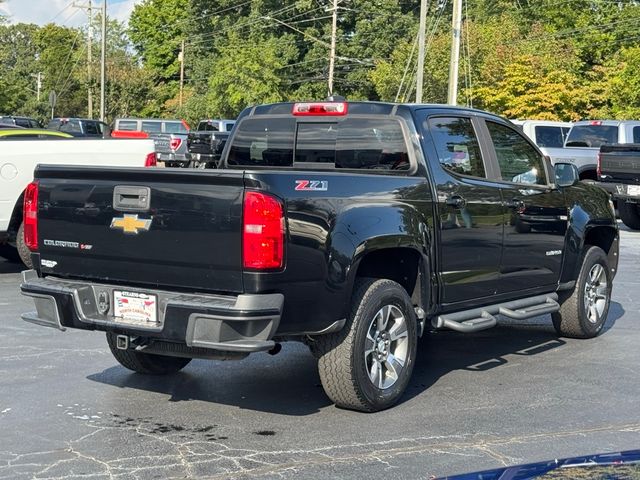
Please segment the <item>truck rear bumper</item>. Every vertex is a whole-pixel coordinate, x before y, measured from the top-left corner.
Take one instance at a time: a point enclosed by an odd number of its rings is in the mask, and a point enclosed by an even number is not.
[[[637,188],[637,185],[629,185],[620,183],[608,182],[593,182],[593,184],[607,191],[611,196],[617,200],[619,199],[633,203],[640,203],[640,195],[636,193],[629,193],[629,187]]]
[[[24,321],[64,330],[68,328],[109,331],[121,334],[183,344],[189,347],[210,349],[214,351],[253,352],[269,350],[276,345],[272,339],[279,325],[284,301],[283,294],[242,295],[232,296],[201,294],[188,294],[158,290],[142,289],[54,278],[39,278],[34,270],[23,271],[22,295],[34,298],[36,311],[21,315]],[[122,289],[156,296],[158,308],[158,321],[153,324],[129,321],[112,316],[114,291]]]

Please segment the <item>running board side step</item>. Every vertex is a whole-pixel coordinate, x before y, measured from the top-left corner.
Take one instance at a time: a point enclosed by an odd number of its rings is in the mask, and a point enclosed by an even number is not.
[[[433,319],[432,323],[435,328],[447,328],[464,333],[470,333],[494,327],[497,323],[495,316],[499,314],[517,320],[521,320],[558,311],[560,307],[556,293],[552,293],[488,306],[442,315]]]

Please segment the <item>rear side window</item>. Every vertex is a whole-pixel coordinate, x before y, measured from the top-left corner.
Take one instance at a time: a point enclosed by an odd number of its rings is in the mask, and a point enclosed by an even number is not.
[[[201,122],[198,126],[197,130],[200,131],[217,131],[219,130],[217,125],[209,122]]]
[[[61,131],[72,134],[73,133],[82,133],[81,130],[80,122],[76,120],[74,120],[70,121],[62,122],[59,129]]]
[[[592,124],[594,125],[576,125],[570,130],[566,144],[567,147],[585,147],[598,148],[604,144],[613,144],[618,142],[618,126]]]
[[[633,136],[633,143],[640,143],[640,126],[635,126],[637,127],[633,127],[633,132],[632,130]]]
[[[443,168],[453,173],[483,178],[486,176],[478,141],[470,118],[458,117],[437,117],[428,119],[429,130],[433,139],[438,156],[439,161]]]
[[[18,126],[26,128],[32,128],[28,119],[18,118],[15,119],[15,124]]]
[[[85,125],[85,133],[88,134],[93,134],[91,135],[99,134],[101,133],[98,128],[97,124],[94,122],[85,122],[84,127]]]
[[[408,170],[410,166],[407,149],[402,129],[398,121],[386,118],[374,119],[352,117],[341,120],[318,122],[298,122],[292,118],[272,119],[247,119],[240,124],[229,152],[228,165],[280,166],[311,165],[332,168],[377,170]]]
[[[124,120],[122,120],[118,122],[117,128],[118,130],[127,131],[137,131],[138,127],[138,122],[134,120],[132,121]]]
[[[516,131],[506,126],[488,121],[487,120],[486,124],[495,149],[496,154],[501,173],[502,180],[516,183],[544,185],[547,183],[543,163],[542,157],[537,150],[533,147]]]
[[[151,121],[142,121],[142,125],[141,129],[143,132],[150,133],[161,133],[162,127],[162,126],[161,122]]]
[[[227,123],[226,126],[226,131],[229,132],[233,129],[234,123]]]
[[[164,125],[164,132],[167,133],[171,133],[184,134],[188,133],[188,131],[184,124],[181,122],[165,122]]]
[[[535,142],[539,147],[556,148],[562,148],[564,144],[563,127],[545,126],[537,126],[534,128],[535,134]]]

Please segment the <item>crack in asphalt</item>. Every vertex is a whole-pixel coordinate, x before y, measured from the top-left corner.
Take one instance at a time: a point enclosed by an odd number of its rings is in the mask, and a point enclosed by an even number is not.
[[[293,476],[306,469],[344,464],[362,464],[375,463],[386,469],[398,468],[392,462],[403,456],[428,454],[488,457],[504,466],[518,463],[523,460],[500,452],[504,447],[535,442],[563,439],[605,432],[610,433],[625,432],[640,433],[640,423],[634,423],[504,437],[497,437],[483,433],[457,435],[408,437],[382,441],[323,446],[309,449],[259,450],[233,447],[211,433],[214,428],[204,427],[185,428],[173,425],[167,432],[161,425],[145,419],[124,419],[112,413],[101,425],[84,422],[92,431],[66,443],[66,448],[19,454],[0,450],[0,480],[34,479],[41,480],[70,480],[80,478],[102,478],[112,480],[135,480],[160,476],[167,479],[195,478],[213,480],[277,476],[283,478]],[[91,439],[100,445],[110,440],[117,431],[136,434],[139,441],[155,442],[154,448],[159,452],[154,455],[130,455],[110,459],[89,452],[96,447],[87,441]]]

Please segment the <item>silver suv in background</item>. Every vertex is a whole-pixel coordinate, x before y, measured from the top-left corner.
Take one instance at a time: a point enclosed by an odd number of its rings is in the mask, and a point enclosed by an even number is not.
[[[189,159],[187,155],[187,136],[190,130],[189,126],[185,121],[177,119],[151,119],[119,118],[114,121],[114,126],[113,130],[122,131],[137,131],[147,133],[149,137],[153,139],[155,143],[156,151],[159,162],[164,162],[165,166],[170,167],[187,167],[189,164]]]

